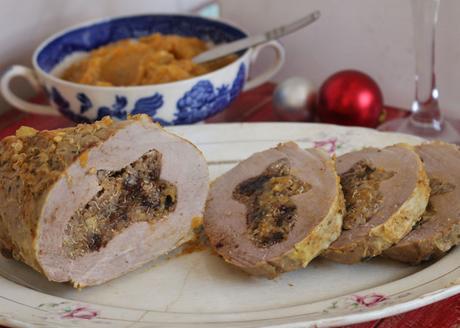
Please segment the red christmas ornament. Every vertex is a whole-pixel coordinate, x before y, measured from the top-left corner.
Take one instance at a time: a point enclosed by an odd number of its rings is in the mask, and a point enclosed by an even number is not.
[[[353,70],[346,70],[337,73],[328,78],[321,87],[318,94],[318,103],[317,114],[321,122],[353,126],[376,127],[379,123],[382,114],[383,106],[383,98],[380,89],[374,80],[367,75],[361,72]]]

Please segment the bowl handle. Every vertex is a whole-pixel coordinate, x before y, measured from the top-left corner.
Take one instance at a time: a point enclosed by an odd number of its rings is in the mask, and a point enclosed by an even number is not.
[[[50,115],[61,115],[58,111],[52,107],[47,105],[40,105],[28,102],[20,98],[14,94],[10,88],[10,82],[13,78],[18,77],[22,77],[26,79],[30,84],[36,92],[40,92],[41,88],[40,84],[33,70],[24,66],[14,65],[9,70],[5,72],[1,79],[0,84],[0,88],[3,95],[6,100],[9,104],[22,111],[35,114]]]
[[[246,91],[256,87],[266,82],[274,75],[278,72],[284,63],[285,59],[285,50],[281,43],[277,41],[271,41],[255,47],[252,51],[250,61],[251,64],[255,62],[261,50],[267,47],[270,47],[274,49],[276,53],[276,58],[274,64],[265,71],[259,75],[255,77],[248,80],[245,85],[243,91]]]

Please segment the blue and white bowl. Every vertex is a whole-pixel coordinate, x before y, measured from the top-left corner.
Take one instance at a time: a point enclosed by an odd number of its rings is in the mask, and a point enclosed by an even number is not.
[[[90,122],[107,115],[120,120],[124,119],[131,114],[147,113],[163,125],[189,124],[201,121],[225,109],[238,95],[241,91],[252,88],[265,82],[279,70],[284,61],[284,49],[278,42],[271,42],[242,52],[236,61],[220,69],[198,77],[164,84],[122,87],[100,87],[68,82],[57,77],[56,71],[72,58],[83,52],[87,52],[112,42],[128,38],[137,38],[154,33],[171,34],[196,37],[215,44],[230,42],[248,36],[245,32],[229,23],[195,16],[181,15],[139,15],[100,20],[70,28],[49,38],[38,47],[33,56],[34,70],[21,66],[12,66],[3,76],[1,82],[1,90],[6,100],[15,107],[23,111],[41,114],[62,114],[76,122]],[[18,76],[26,78],[37,91],[44,87],[49,98],[51,106],[33,104],[19,98],[10,90],[10,80]],[[278,55],[275,64],[256,78],[248,80],[248,73],[260,50],[267,46],[273,47]]]

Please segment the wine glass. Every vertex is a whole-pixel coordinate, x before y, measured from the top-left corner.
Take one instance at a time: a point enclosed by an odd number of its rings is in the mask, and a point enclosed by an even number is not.
[[[413,24],[415,39],[415,60],[416,64],[415,87],[415,100],[412,105],[412,112],[410,116],[406,118],[395,119],[380,125],[378,129],[382,131],[390,131],[406,133],[415,135],[429,139],[436,139],[443,140],[448,142],[460,144],[460,133],[454,126],[449,119],[443,116],[440,110],[438,100],[439,96],[439,92],[436,85],[435,62],[435,37],[440,0],[411,0],[412,11],[413,15]]]

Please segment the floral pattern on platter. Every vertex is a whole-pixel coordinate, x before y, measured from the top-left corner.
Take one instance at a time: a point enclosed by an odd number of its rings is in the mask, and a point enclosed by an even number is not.
[[[356,309],[361,308],[362,311],[368,308],[373,308],[379,304],[388,303],[389,297],[385,295],[380,293],[373,292],[368,294],[362,295],[357,294],[348,296],[342,299],[333,302],[332,305],[323,310],[324,313],[329,313],[334,311],[343,310],[352,310]]]
[[[356,302],[358,304],[365,307],[372,307],[388,299],[388,297],[382,294],[374,293],[370,293],[372,294],[364,295],[353,295],[352,297]]]
[[[81,319],[90,320],[96,317],[97,317],[98,313],[97,311],[94,311],[84,307],[78,307],[65,313],[61,316],[64,319]]]
[[[47,303],[41,304],[37,307],[46,310],[53,313],[58,314],[60,319],[71,319],[90,320],[95,318],[99,316],[99,311],[90,308],[85,306],[64,301],[59,303]]]
[[[186,92],[184,96],[177,101],[177,110],[175,114],[176,118],[173,122],[175,124],[188,124],[203,120],[225,109],[236,97],[241,91],[244,85],[246,71],[244,63],[242,63],[239,68],[237,75],[231,85],[224,84],[220,87],[216,87],[208,80],[202,80],[198,82],[192,87],[190,91]]]
[[[342,148],[342,143],[338,142],[338,138],[336,137],[332,137],[334,138],[330,138],[322,140],[317,140],[313,141],[313,147],[316,148],[321,148],[325,150],[329,155],[334,155],[338,149]]]
[[[357,294],[348,296],[333,302],[332,305],[323,310],[323,313],[329,313],[342,310],[354,310],[359,308],[363,311],[368,308],[372,308],[380,304],[387,304],[390,299],[389,297],[381,293],[372,292],[364,295]],[[60,320],[70,319],[85,320],[91,320],[99,317],[100,313],[99,311],[83,305],[66,301],[58,303],[46,303],[38,305],[38,308],[45,310],[48,312],[56,314]]]

